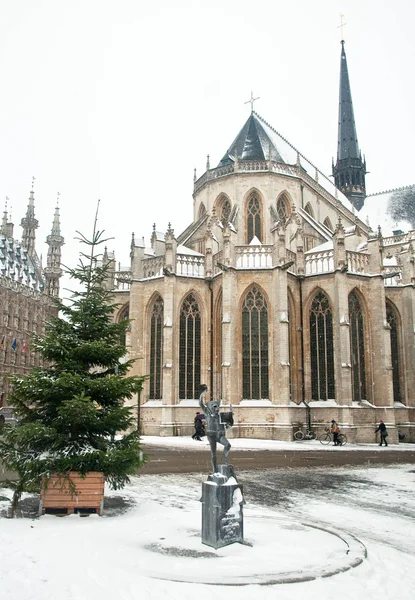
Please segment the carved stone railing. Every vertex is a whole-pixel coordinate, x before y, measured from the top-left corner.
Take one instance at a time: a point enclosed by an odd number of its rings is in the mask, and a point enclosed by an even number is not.
[[[409,231],[409,232],[392,236],[382,238],[383,245],[386,246],[395,244],[400,243],[404,244],[413,241],[415,241],[415,231]]]
[[[121,270],[115,272],[114,277],[115,289],[119,291],[129,291],[131,284],[131,271],[127,270]]]
[[[146,279],[158,277],[162,277],[163,275],[164,260],[164,256],[158,256],[154,257],[146,258],[143,261],[143,278]]]
[[[272,268],[272,245],[263,245],[257,246],[246,245],[242,246],[235,246],[236,258],[236,269],[263,269]]]
[[[222,272],[222,270],[218,265],[218,263],[221,264],[223,263],[223,251],[220,251],[213,255],[213,274],[216,275]]]
[[[347,265],[349,272],[356,273],[369,274],[369,255],[367,254],[354,251],[346,251]]]
[[[330,250],[318,252],[309,253],[305,255],[305,269],[306,275],[310,275],[330,272],[334,271],[334,252],[332,248]]]
[[[384,267],[383,271],[384,283],[385,286],[393,286],[402,285],[402,267],[399,265],[389,265]],[[388,273],[390,273],[391,277],[387,277]]]
[[[286,256],[286,262],[293,262],[294,264],[287,269],[292,273],[296,273],[297,272],[296,259],[296,254],[292,251],[288,249],[285,250]]]
[[[269,169],[269,163],[266,161],[242,161],[238,163],[238,172],[264,171],[268,171]]]
[[[205,260],[204,256],[196,256],[180,254],[177,254],[176,261],[176,275],[180,276],[195,277],[199,277],[203,278],[205,274]]]

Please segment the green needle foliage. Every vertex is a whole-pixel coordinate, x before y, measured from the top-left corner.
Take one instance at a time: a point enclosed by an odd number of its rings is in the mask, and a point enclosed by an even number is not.
[[[142,389],[144,377],[128,376],[132,361],[120,362],[127,352],[120,340],[128,325],[128,320],[118,323],[111,321],[115,305],[111,301],[111,293],[105,289],[107,267],[96,253],[97,247],[106,241],[95,226],[91,241],[80,234],[80,241],[88,247],[88,254],[81,252],[78,267],[68,270],[70,277],[80,284],[80,291],[73,292],[69,305],[57,300],[59,315],[50,319],[46,326],[45,334],[34,339],[32,345],[48,366],[35,368],[26,376],[13,378],[12,404],[18,419],[17,426],[5,426],[0,437],[0,457],[9,469],[18,473],[20,484],[17,488],[19,494],[40,487],[42,479],[56,473],[65,476],[71,471],[77,471],[83,475],[91,471],[103,472],[107,481],[113,489],[119,489],[129,481],[128,475],[134,473],[145,461],[131,411],[124,403]]]

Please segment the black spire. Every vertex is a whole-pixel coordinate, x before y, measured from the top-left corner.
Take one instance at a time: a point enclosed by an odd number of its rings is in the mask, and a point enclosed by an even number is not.
[[[362,207],[366,196],[365,185],[366,163],[362,159],[357,137],[346,56],[344,46],[344,41],[342,41],[340,72],[339,109],[337,163],[333,168],[333,173],[336,187],[342,191],[359,211]]]

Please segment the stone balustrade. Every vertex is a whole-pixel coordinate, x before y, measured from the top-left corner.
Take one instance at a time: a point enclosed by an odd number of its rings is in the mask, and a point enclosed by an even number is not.
[[[346,255],[347,261],[348,271],[354,273],[369,274],[369,255],[367,254],[354,251],[346,251]]]
[[[311,275],[315,274],[326,273],[334,271],[334,249],[324,251],[309,253],[305,255],[305,269],[306,275]]]
[[[242,246],[235,246],[236,258],[236,269],[263,269],[272,268],[272,245],[261,245],[257,246],[246,245]]]

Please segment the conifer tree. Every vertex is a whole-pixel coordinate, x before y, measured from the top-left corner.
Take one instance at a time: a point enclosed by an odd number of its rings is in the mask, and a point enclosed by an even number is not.
[[[129,480],[128,475],[134,473],[144,462],[138,433],[135,429],[130,407],[125,406],[124,401],[130,399],[141,390],[144,377],[127,376],[133,361],[120,362],[126,354],[125,346],[120,341],[128,326],[128,320],[118,323],[113,322],[112,315],[116,305],[111,301],[111,294],[105,287],[107,268],[97,251],[97,247],[104,242],[103,232],[97,231],[95,224],[92,241],[80,234],[80,241],[88,247],[88,253],[81,252],[78,267],[66,271],[81,289],[74,291],[68,304],[57,300],[58,316],[53,317],[47,322],[44,335],[35,337],[31,348],[38,352],[48,366],[36,367],[25,377],[13,377],[11,401],[19,423],[14,426],[5,426],[0,441],[0,457],[9,469],[18,473],[19,483],[15,488],[15,495],[40,488],[42,479],[54,474],[66,476],[73,470],[83,475],[91,471],[103,472],[106,480],[113,489],[122,488]]]

